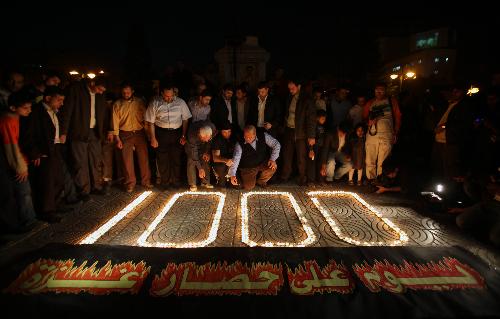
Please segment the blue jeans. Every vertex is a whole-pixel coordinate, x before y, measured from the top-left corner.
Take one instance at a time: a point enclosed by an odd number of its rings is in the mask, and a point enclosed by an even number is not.
[[[14,194],[18,208],[17,211],[16,221],[16,226],[22,226],[30,224],[36,220],[36,214],[34,208],[31,194],[31,190],[30,183],[26,181],[19,183],[12,176],[12,185],[14,190]]]

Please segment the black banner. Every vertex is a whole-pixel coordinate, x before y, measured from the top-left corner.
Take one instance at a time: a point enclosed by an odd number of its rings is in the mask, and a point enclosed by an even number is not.
[[[393,318],[500,317],[500,276],[477,257],[459,247],[385,247],[279,248],[216,248],[170,249],[119,246],[50,244],[39,250],[19,257],[1,270],[1,308],[13,315],[62,315],[73,317],[107,314],[144,317],[151,314],[157,316],[184,315],[245,317],[306,318],[324,317],[333,318]]]

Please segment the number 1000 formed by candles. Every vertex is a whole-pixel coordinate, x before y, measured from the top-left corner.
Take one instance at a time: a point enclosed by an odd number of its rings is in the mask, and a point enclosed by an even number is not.
[[[189,248],[204,247],[216,240],[225,200],[225,194],[218,192],[184,192],[173,195],[146,230],[140,236],[137,241],[138,246],[149,247],[176,248]],[[242,241],[250,247],[258,246],[269,247],[305,247],[314,243],[317,239],[307,219],[291,193],[285,192],[246,192],[241,197],[241,227]],[[351,244],[361,246],[391,246],[402,245],[408,241],[408,236],[388,219],[383,217],[377,210],[367,203],[356,193],[340,191],[314,191],[308,193],[312,201],[338,237]],[[149,242],[147,239],[179,198],[184,196],[201,196],[218,197],[218,203],[208,236],[202,241],[180,243],[168,242]],[[252,196],[283,196],[289,200],[301,223],[307,237],[299,243],[265,241],[264,243],[255,242],[249,238],[249,215],[248,198]],[[386,223],[400,238],[391,242],[372,242],[355,240],[341,230],[334,217],[329,210],[319,203],[319,197],[347,197],[354,198],[378,218]],[[146,191],[136,197],[133,201],[96,230],[79,242],[79,244],[93,244],[114,226],[129,214],[139,205],[151,195],[152,191]]]

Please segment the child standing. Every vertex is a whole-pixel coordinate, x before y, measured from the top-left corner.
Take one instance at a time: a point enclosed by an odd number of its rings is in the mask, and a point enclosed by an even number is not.
[[[349,143],[351,154],[353,167],[349,172],[349,185],[354,185],[353,177],[356,169],[357,173],[357,184],[358,186],[362,185],[363,168],[365,164],[365,130],[364,125],[360,123],[355,128],[353,136]]]
[[[9,111],[0,116],[0,136],[3,146],[8,168],[8,173],[17,205],[17,209],[10,210],[1,214],[2,221],[11,231],[18,232],[23,232],[31,230],[37,223],[35,216],[35,212],[32,201],[31,190],[30,184],[28,180],[28,165],[26,156],[21,151],[19,146],[20,116],[27,117],[31,112],[31,102],[28,96],[22,93],[17,92],[11,94],[8,101],[9,105]]]
[[[325,110],[319,109],[317,112],[316,137],[315,135],[316,142],[314,146],[309,146],[308,160],[307,163],[308,176],[309,182],[316,182],[317,177],[320,178],[320,165],[318,165],[318,159],[325,136],[325,125],[327,114]]]

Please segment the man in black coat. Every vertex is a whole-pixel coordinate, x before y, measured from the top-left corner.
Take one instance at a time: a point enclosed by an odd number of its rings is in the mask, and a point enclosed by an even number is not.
[[[50,222],[59,222],[61,219],[57,214],[57,203],[59,196],[64,188],[64,176],[61,167],[64,165],[61,150],[60,129],[59,120],[56,114],[63,104],[65,97],[63,92],[59,87],[52,86],[45,89],[42,102],[34,106],[31,113],[36,151],[38,154],[37,165],[35,169],[34,188],[34,192],[33,196],[37,210],[41,219]]]
[[[275,138],[277,137],[277,133],[282,124],[282,110],[280,102],[277,98],[269,94],[270,87],[268,83],[263,81],[259,83],[257,88],[258,94],[256,98],[251,101],[247,123],[256,127],[258,131],[266,132]]]
[[[66,138],[70,144],[70,150],[72,161],[75,182],[83,196],[87,196],[91,190],[98,194],[104,194],[102,176],[102,167],[103,163],[101,142],[105,136],[105,129],[108,123],[105,123],[106,111],[106,102],[103,94],[106,89],[105,83],[102,78],[96,78],[91,80],[84,80],[75,83],[69,88],[65,104],[61,111],[61,137],[60,135],[61,143],[65,143]]]
[[[472,135],[474,117],[465,95],[466,89],[464,83],[456,82],[452,87],[450,103],[446,111],[441,118],[435,130],[435,140],[433,152],[435,169],[436,169],[435,175],[439,175],[444,176],[446,180],[453,180],[460,181],[464,177],[468,165],[467,160],[470,155],[473,144]]]
[[[288,86],[290,93],[285,112],[284,123],[285,128],[283,146],[283,169],[281,173],[281,181],[286,182],[289,178],[292,172],[292,168],[294,152],[296,152],[298,170],[299,172],[299,185],[304,185],[307,183],[306,170],[307,148],[314,146],[316,133],[316,109],[315,104],[311,96],[301,90],[301,84],[297,79],[288,81]]]
[[[232,98],[233,96],[234,90],[232,86],[227,84],[223,87],[222,94],[214,98],[211,104],[210,119],[217,129],[219,131],[223,125],[228,121],[230,122],[232,127],[234,128],[238,125],[236,105]]]

